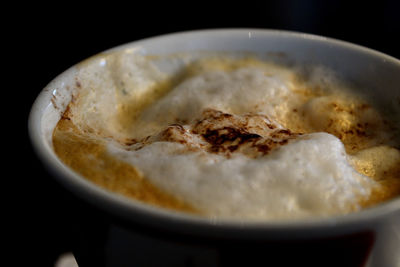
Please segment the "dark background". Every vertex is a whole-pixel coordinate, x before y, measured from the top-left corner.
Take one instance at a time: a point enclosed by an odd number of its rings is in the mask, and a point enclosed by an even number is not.
[[[80,209],[84,204],[75,199],[52,180],[32,151],[27,134],[27,121],[30,108],[35,98],[43,87],[57,75],[72,65],[88,57],[111,47],[143,38],[172,32],[196,29],[244,27],[282,29],[316,34],[348,41],[381,51],[400,59],[400,1],[386,0],[377,2],[365,1],[358,3],[347,1],[306,1],[292,0],[251,2],[245,0],[226,2],[186,1],[179,5],[166,0],[162,4],[154,2],[132,2],[128,5],[108,1],[84,8],[81,3],[64,2],[40,7],[25,5],[15,9],[7,22],[3,23],[8,37],[2,41],[12,47],[4,51],[5,56],[12,56],[11,71],[6,78],[12,80],[12,86],[8,88],[14,95],[9,104],[19,117],[12,115],[12,140],[22,140],[18,145],[18,154],[11,153],[5,164],[14,167],[11,177],[17,184],[14,188],[17,196],[23,196],[23,200],[7,219],[11,219],[12,224],[21,225],[14,236],[12,250],[18,254],[12,258],[17,265],[28,258],[32,266],[52,266],[59,253],[70,250],[71,242],[71,228],[79,219]],[[23,166],[19,159],[24,158]],[[7,17],[7,8],[3,13]],[[18,102],[17,110],[14,99]]]

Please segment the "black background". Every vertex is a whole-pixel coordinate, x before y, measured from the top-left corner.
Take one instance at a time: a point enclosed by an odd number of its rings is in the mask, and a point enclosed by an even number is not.
[[[400,1],[386,0],[377,2],[365,1],[359,3],[347,1],[300,1],[292,0],[251,2],[245,0],[225,2],[187,1],[179,4],[168,1],[161,2],[132,2],[128,5],[110,1],[100,2],[88,7],[81,3],[65,2],[50,3],[45,6],[29,5],[22,5],[10,11],[10,16],[3,24],[7,38],[2,39],[7,46],[2,55],[12,59],[6,67],[11,70],[2,74],[11,82],[6,89],[12,93],[12,100],[3,100],[8,111],[5,115],[12,120],[6,124],[12,126],[11,137],[14,152],[7,158],[6,165],[14,170],[7,175],[15,184],[12,188],[14,198],[5,204],[13,212],[5,218],[16,226],[13,234],[11,250],[18,253],[11,260],[17,264],[27,259],[35,266],[52,266],[55,259],[61,252],[69,250],[71,241],[70,226],[79,219],[79,207],[83,204],[76,200],[52,180],[32,151],[27,134],[27,121],[30,108],[35,98],[43,87],[52,79],[67,68],[92,55],[117,45],[147,37],[173,32],[196,29],[244,27],[281,29],[311,33],[345,40],[378,50],[400,59]],[[3,16],[7,16],[8,9],[3,9]]]

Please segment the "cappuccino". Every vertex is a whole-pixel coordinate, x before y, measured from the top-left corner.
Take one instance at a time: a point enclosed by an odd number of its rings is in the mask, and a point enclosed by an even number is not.
[[[333,72],[317,66],[310,68],[306,72],[300,67],[288,67],[267,61],[245,53],[199,53],[150,56],[128,51],[108,53],[80,64],[73,97],[53,133],[53,148],[63,162],[84,177],[106,189],[146,203],[208,217],[247,220],[282,220],[332,216],[356,211],[398,196],[400,192],[400,156],[396,116],[384,114],[368,99],[337,78]]]

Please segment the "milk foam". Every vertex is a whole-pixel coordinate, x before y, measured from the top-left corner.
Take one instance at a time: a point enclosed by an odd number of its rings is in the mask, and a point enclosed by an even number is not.
[[[155,142],[146,146],[139,150],[129,151],[114,144],[109,144],[109,150],[111,154],[138,167],[156,186],[190,203],[201,211],[207,216],[214,217],[257,219],[266,219],[270,220],[279,219],[302,218],[314,215],[324,216],[328,215],[346,213],[359,208],[358,203],[359,198],[368,195],[373,184],[370,179],[356,172],[350,165],[347,160],[343,145],[336,137],[325,133],[316,133],[299,137],[296,141],[286,145],[268,155],[254,159],[245,156],[239,153],[227,158],[221,155],[197,151],[193,152],[189,150],[182,144],[174,142]]]
[[[287,104],[290,98],[292,98],[291,93],[293,74],[285,69],[281,69],[276,67],[267,68],[268,65],[263,68],[257,67],[244,67],[231,72],[226,72],[221,70],[206,72],[186,80],[171,91],[171,92],[142,112],[140,119],[133,129],[132,134],[139,137],[143,137],[161,129],[160,126],[164,126],[177,121],[181,121],[185,122],[190,121],[199,116],[204,109],[210,108],[224,112],[235,114],[242,114],[250,111],[265,114],[271,117],[276,117],[287,111]]]
[[[305,103],[305,96],[294,92],[303,86],[296,80],[296,73],[292,70],[268,63],[243,64],[231,69],[219,67],[196,71],[170,89],[155,97],[152,102],[145,102],[147,91],[166,77],[156,66],[139,56],[136,66],[134,57],[123,61],[107,59],[108,68],[93,67],[104,76],[100,79],[84,76],[94,70],[87,70],[80,76],[86,83],[72,109],[74,121],[82,130],[93,129],[107,140],[108,153],[117,158],[134,166],[152,183],[164,191],[192,205],[206,216],[213,217],[261,220],[275,220],[341,214],[360,209],[360,201],[367,198],[377,183],[358,172],[350,165],[343,143],[333,135],[326,133],[297,134],[294,138],[276,140],[263,124],[243,129],[253,139],[263,143],[273,141],[278,144],[261,155],[255,143],[248,143],[246,148],[220,153],[206,143],[206,138],[193,130],[205,111],[210,109],[237,118],[233,124],[236,129],[241,129],[236,122],[245,120],[246,116],[263,116],[278,129],[291,132],[280,123],[289,122],[294,109]],[[130,111],[122,113],[133,118],[129,127],[122,127],[117,118],[123,109]],[[173,141],[160,137],[166,130],[183,131]],[[124,103],[136,101],[138,109],[127,109]],[[127,67],[131,72],[116,76],[115,69],[122,73]],[[124,140],[130,140],[135,144],[127,146]],[[179,128],[167,128],[172,124],[178,124]]]

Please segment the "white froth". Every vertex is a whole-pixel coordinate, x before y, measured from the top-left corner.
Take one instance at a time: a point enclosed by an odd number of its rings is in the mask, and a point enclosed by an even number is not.
[[[204,109],[209,108],[232,114],[242,114],[250,111],[263,113],[271,117],[278,117],[278,113],[287,111],[286,105],[291,92],[293,73],[287,70],[274,67],[268,68],[268,74],[264,68],[245,67],[231,72],[219,71],[210,71],[188,79],[176,87],[168,94],[143,112],[137,124],[133,129],[132,135],[136,137],[144,137],[157,131],[169,124],[179,121],[190,121],[197,117],[202,113]]]
[[[205,213],[206,216],[227,218],[266,219],[270,220],[296,218],[301,218],[311,216],[323,216],[346,213],[358,208],[358,198],[369,195],[370,180],[366,177],[359,174],[349,165],[344,148],[340,140],[330,134],[322,133],[300,136],[296,141],[284,146],[268,155],[253,160],[239,153],[229,158],[216,154],[188,151],[184,145],[178,143],[164,142],[155,142],[136,151],[128,151],[116,145],[110,145],[109,150],[111,154],[139,168],[155,185],[179,198],[183,199]]]
[[[74,105],[71,106],[75,124],[84,131],[91,132],[101,133],[102,136],[111,136],[120,140],[128,137],[125,131],[125,126],[119,120],[120,115],[124,113],[128,103],[139,102],[151,91],[150,89],[165,78],[165,74],[158,69],[154,64],[143,56],[127,53],[113,53],[99,56],[86,62],[81,63],[79,67],[79,72],[76,78],[79,89],[74,99]]]
[[[110,140],[108,150],[113,156],[133,165],[152,183],[161,189],[186,202],[210,217],[274,220],[343,214],[359,209],[359,201],[368,197],[375,182],[356,172],[349,162],[343,145],[339,139],[327,133],[315,133],[302,135],[268,154],[253,158],[241,153],[234,153],[229,157],[216,153],[210,153],[204,150],[190,149],[184,144],[162,140],[154,140],[137,149],[128,148]],[[266,63],[255,66],[250,65],[227,71],[218,68],[203,71],[188,78],[139,113],[128,134],[122,131],[116,120],[121,104],[128,101],[141,101],[141,94],[146,94],[146,90],[164,78],[163,74],[153,65],[141,57],[126,56],[119,59],[110,58],[103,64],[83,68],[80,74],[82,86],[81,94],[75,104],[74,121],[78,126],[93,128],[107,136],[112,136],[116,140],[128,137],[137,140],[142,140],[148,136],[155,136],[171,124],[178,123],[189,125],[199,118],[204,110],[211,109],[235,115],[241,115],[249,113],[266,115],[278,124],[279,118],[288,117],[298,98],[293,92],[295,85],[294,79],[295,73],[291,70]],[[195,136],[191,141],[200,143],[205,141]],[[97,77],[88,77],[94,73],[98,73]]]

